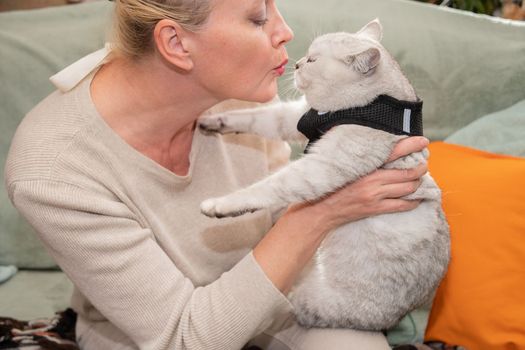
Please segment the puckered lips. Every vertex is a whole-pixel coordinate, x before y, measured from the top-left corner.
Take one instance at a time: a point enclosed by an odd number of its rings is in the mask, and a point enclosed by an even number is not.
[[[282,76],[283,75],[285,71],[285,67],[288,62],[288,60],[286,57],[281,64],[275,68],[274,69],[274,70],[278,76]]]

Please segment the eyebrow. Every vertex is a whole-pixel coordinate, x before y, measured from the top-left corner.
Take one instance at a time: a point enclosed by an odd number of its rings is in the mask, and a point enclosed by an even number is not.
[[[252,7],[255,8],[258,6],[256,5],[260,5],[260,4],[263,0],[255,0],[253,1],[252,2]],[[267,5],[268,0],[264,0],[265,5],[266,3]]]

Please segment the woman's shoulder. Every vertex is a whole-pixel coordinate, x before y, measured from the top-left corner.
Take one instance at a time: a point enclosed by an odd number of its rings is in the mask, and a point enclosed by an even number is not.
[[[5,179],[7,184],[13,181],[46,176],[59,156],[70,146],[81,130],[92,122],[92,117],[83,111],[78,99],[77,92],[73,90],[66,93],[55,91],[34,107],[24,118],[19,125],[12,140],[5,167]]]

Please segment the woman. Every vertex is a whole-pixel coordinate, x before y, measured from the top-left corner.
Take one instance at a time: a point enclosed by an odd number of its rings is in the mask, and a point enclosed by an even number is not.
[[[287,57],[284,45],[294,37],[272,0],[117,0],[116,5],[116,46],[110,60],[68,92],[55,92],[33,109],[20,125],[12,145],[6,168],[6,183],[11,201],[36,229],[45,246],[76,286],[71,305],[78,314],[77,339],[82,349],[239,349],[248,343],[272,349],[389,349],[382,334],[342,330],[304,329],[295,324],[286,294],[327,233],[336,226],[372,215],[414,209],[418,203],[398,199],[414,191],[426,170],[424,166],[408,171],[380,170],[315,204],[293,206],[273,226],[270,213],[263,211],[237,218],[214,220],[199,214],[199,204],[203,199],[224,194],[266,176],[272,161],[286,153],[281,143],[278,147],[256,137],[245,135],[203,135],[195,126],[197,118],[209,108],[228,98],[262,102],[271,100],[277,92],[276,80]],[[391,159],[423,149],[429,141],[412,137],[399,143]]]

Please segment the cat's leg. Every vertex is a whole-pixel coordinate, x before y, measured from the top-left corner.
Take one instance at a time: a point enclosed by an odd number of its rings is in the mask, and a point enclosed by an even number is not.
[[[292,203],[317,200],[356,180],[380,167],[386,161],[399,137],[377,130],[356,125],[342,125],[332,129],[321,139],[314,144],[309,153],[300,159],[293,162],[272,175],[246,188],[222,197],[209,199],[201,203],[201,211],[206,215],[212,217],[237,216],[247,212],[251,212],[264,208],[282,208]]]
[[[198,123],[200,128],[209,131],[224,133],[231,133],[235,132],[256,134],[271,139],[281,139],[279,140],[302,142],[306,140],[304,136],[297,129],[297,124],[302,115],[309,109],[306,100],[303,98],[297,101],[279,102],[265,106],[248,109],[236,110],[220,113],[199,119]]]

